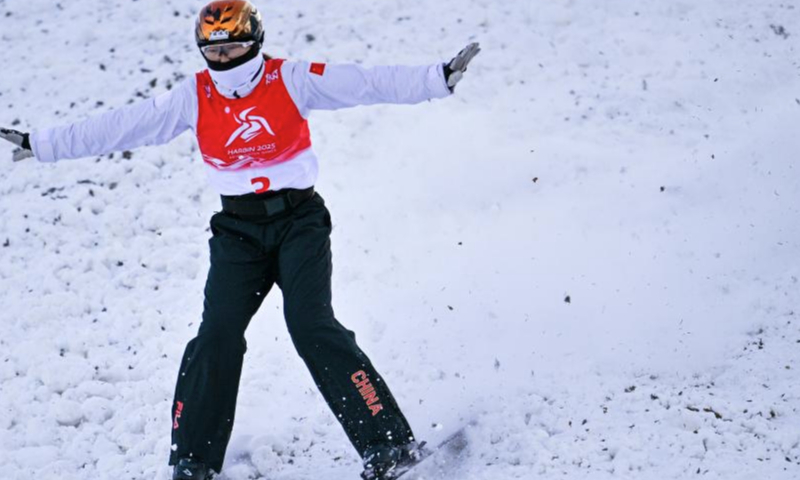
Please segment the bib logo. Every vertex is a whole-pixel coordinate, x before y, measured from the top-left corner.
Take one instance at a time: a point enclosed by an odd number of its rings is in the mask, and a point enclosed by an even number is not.
[[[271,73],[269,73],[265,74],[265,84],[269,85],[270,84],[274,81],[278,80],[280,77],[277,69]]]
[[[249,142],[266,131],[271,135],[276,136],[265,118],[249,114],[257,107],[252,107],[242,111],[238,116],[233,117],[240,126],[231,136],[225,146],[228,147],[239,138],[242,138],[245,142]]]

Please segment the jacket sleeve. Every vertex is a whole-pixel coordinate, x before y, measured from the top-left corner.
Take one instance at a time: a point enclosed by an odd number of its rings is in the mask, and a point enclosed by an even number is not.
[[[414,104],[435,98],[443,98],[451,94],[446,84],[442,64],[426,66],[379,66],[367,68],[356,65],[336,65],[301,62],[284,62],[281,73],[288,91],[303,116],[307,117],[311,109],[332,110],[362,105],[383,104]]]
[[[32,150],[39,161],[45,162],[103,155],[113,152],[132,149],[142,146],[165,144],[186,130],[196,128],[197,108],[196,80],[193,76],[178,85],[173,89],[157,97],[110,111],[70,125],[42,129],[32,132],[31,139]]]

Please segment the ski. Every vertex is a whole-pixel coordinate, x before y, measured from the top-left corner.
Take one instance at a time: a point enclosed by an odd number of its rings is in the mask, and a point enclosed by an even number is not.
[[[390,480],[400,479],[405,480],[427,480],[441,478],[449,478],[449,473],[456,463],[465,457],[468,445],[467,427],[460,429],[446,438],[435,447],[427,448],[423,445],[419,456],[417,460],[396,470],[390,478]]]

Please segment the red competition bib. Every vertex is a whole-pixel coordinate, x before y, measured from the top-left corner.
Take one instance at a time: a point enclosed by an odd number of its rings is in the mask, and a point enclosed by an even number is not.
[[[266,167],[289,161],[301,152],[311,147],[310,135],[307,121],[301,115],[285,87],[281,73],[282,59],[270,59],[265,62],[264,77],[249,95],[240,99],[225,98],[217,91],[207,70],[197,74],[198,108],[197,138],[204,161],[217,170],[238,170],[256,167]]]

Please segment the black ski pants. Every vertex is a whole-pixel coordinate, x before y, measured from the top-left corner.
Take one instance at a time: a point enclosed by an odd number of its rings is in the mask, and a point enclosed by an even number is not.
[[[234,422],[237,395],[246,343],[244,335],[249,322],[274,284],[279,286],[283,294],[285,319],[295,348],[307,366],[315,383],[362,458],[366,449],[377,443],[405,444],[413,438],[413,434],[387,386],[356,343],[355,336],[335,319],[331,301],[331,278],[332,268],[330,243],[331,219],[322,197],[315,195],[288,212],[270,218],[244,219],[225,212],[216,213],[211,220],[210,258],[211,264],[206,285],[203,318],[197,336],[187,344],[181,364],[173,403],[172,450],[169,463],[174,466],[180,458],[187,457],[202,460],[209,467],[220,473]]]

